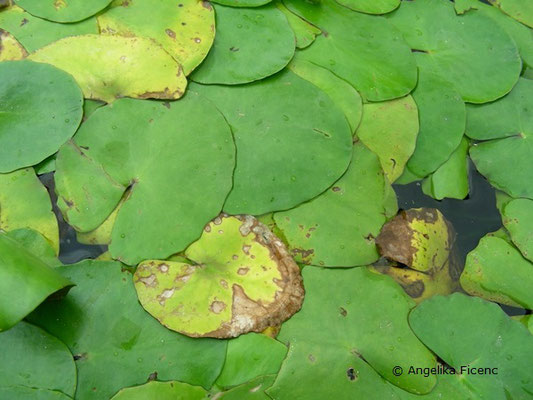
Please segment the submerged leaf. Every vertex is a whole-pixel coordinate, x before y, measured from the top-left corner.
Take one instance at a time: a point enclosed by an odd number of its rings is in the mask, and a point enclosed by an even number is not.
[[[23,8],[33,15],[52,21],[67,23],[75,22],[87,19],[107,7],[112,0],[15,0],[16,4]]]
[[[145,309],[167,327],[192,337],[215,337],[220,338],[235,337],[251,331],[260,332],[269,326],[280,324],[300,309],[304,294],[299,269],[279,239],[253,217],[232,217],[222,216],[207,225],[200,239],[186,249],[185,255],[191,262],[148,260],[141,263],[135,272],[135,286],[141,303]]]
[[[176,99],[181,97],[184,93],[187,82],[180,65],[160,46],[150,39],[139,37],[131,37],[92,35],[84,35],[62,39],[38,50],[29,56],[31,60],[48,63],[66,71],[72,75],[80,86],[86,98],[112,102],[121,97],[168,99]]]

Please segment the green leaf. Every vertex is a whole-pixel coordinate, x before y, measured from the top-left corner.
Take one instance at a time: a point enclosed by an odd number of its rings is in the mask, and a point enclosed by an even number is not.
[[[532,28],[533,28],[533,5],[531,2],[518,0],[489,0],[493,5],[501,9],[505,13],[520,22]]]
[[[215,398],[214,396],[220,396],[215,399],[231,400],[271,400],[271,397],[266,394],[265,390],[272,386],[276,376],[274,375],[264,375],[266,376],[259,377],[239,386],[233,388],[227,391],[215,393],[211,398]]]
[[[5,61],[20,60],[26,57],[28,53],[24,47],[9,33],[1,29],[0,30],[0,62]]]
[[[460,381],[462,385],[471,390],[480,398],[488,398],[497,400],[514,399],[528,399],[533,391],[533,365],[531,361],[533,354],[533,336],[519,323],[512,320],[495,304],[457,293],[447,297],[437,296],[424,302],[410,313],[409,322],[416,335],[445,362],[462,374]],[[481,368],[497,368],[497,374],[488,375],[467,373],[460,367]]]
[[[166,51],[151,39],[139,37],[131,37],[92,35],[84,35],[61,39],[41,49],[30,55],[29,59],[40,62],[49,63],[71,74],[80,86],[86,98],[112,102],[121,97],[168,99],[177,99],[183,95],[187,83],[181,67]]]
[[[117,394],[112,397],[111,400],[145,400],[149,399],[166,400],[205,400],[207,393],[202,387],[189,385],[189,384],[176,381],[163,382],[153,381],[143,385],[125,388],[120,390]]]
[[[32,229],[22,228],[20,229],[12,230],[6,233],[6,236],[16,241],[26,250],[39,258],[49,266],[54,267],[62,265],[58,258],[56,252],[48,240],[38,232]]]
[[[56,338],[39,328],[26,322],[21,322],[5,332],[0,332],[0,395],[2,387],[19,386],[36,389],[43,389],[60,392],[73,398],[76,388],[76,368],[72,355],[64,344]],[[4,399],[31,398],[33,397],[3,397]]]
[[[84,20],[94,15],[108,6],[111,0],[92,0],[88,1],[82,0],[15,0],[16,4],[35,16],[56,22],[69,23]]]
[[[317,27],[323,32],[312,45],[301,52],[303,59],[328,69],[355,87],[366,101],[382,101],[400,97],[409,93],[416,84],[417,76],[415,60],[399,32],[387,21],[380,17],[374,17],[354,12],[338,4],[333,0],[324,0],[314,3],[297,0],[285,0],[285,5],[293,12]]]
[[[468,13],[456,16],[453,3],[445,0],[416,0],[402,3],[401,7],[389,17],[389,21],[401,31],[410,47],[417,52],[418,60],[434,72],[453,83],[466,102],[482,103],[494,100],[508,93],[516,83],[521,71],[521,60],[514,42],[507,33],[489,18],[479,13]]]
[[[0,398],[11,399],[20,399],[43,400],[68,400],[72,399],[72,398],[60,392],[56,391],[52,391],[44,389],[36,389],[23,386],[11,386],[9,387],[0,387]]]
[[[116,207],[128,187],[130,192],[119,211],[112,229],[110,250],[113,257],[129,264],[135,264],[146,258],[165,258],[185,248],[199,237],[206,223],[219,214],[231,186],[235,152],[230,130],[222,115],[206,100],[191,92],[182,101],[171,103],[126,99],[118,100],[112,105],[100,108],[82,125],[73,142],[66,144],[57,156],[56,189],[59,197],[58,204],[66,220],[78,230],[84,232],[93,230],[103,223]]]
[[[330,267],[364,265],[376,261],[379,257],[373,238],[377,236],[386,219],[385,210],[386,188],[391,186],[386,179],[377,157],[360,142],[354,146],[352,161],[346,173],[325,192],[310,201],[290,210],[273,214],[276,225],[281,230],[289,245],[289,250],[297,262]]]
[[[70,36],[89,34],[98,34],[98,27],[96,18],[90,18],[78,23],[65,24],[48,21],[34,16],[28,13],[21,8],[16,6],[12,6],[0,11],[0,27],[13,35],[24,47],[30,53],[60,39]]]
[[[65,299],[60,302],[44,304],[29,317],[31,321],[63,341],[74,355],[78,372],[77,399],[102,399],[109,398],[123,387],[141,384],[147,381],[150,375],[156,372],[159,379],[164,380],[178,379],[191,384],[210,387],[221,371],[227,343],[208,339],[193,340],[166,329],[148,315],[137,302],[131,274],[116,262],[85,261],[76,265],[61,267],[57,270],[77,285]]]
[[[266,4],[272,1],[273,0],[214,0],[213,2],[215,3],[233,7],[258,7]]]
[[[23,228],[30,228],[36,230],[47,239],[57,255],[59,251],[59,233],[57,220],[52,210],[52,205],[47,191],[36,176],[32,168],[26,169],[18,170],[8,174],[0,174],[0,230],[7,231]],[[31,202],[27,200],[31,198]]]
[[[73,136],[81,121],[83,100],[81,92],[75,81],[66,73],[48,65],[23,60],[21,61],[8,61],[0,63],[0,114],[1,118],[0,127],[0,173],[5,173],[37,164],[58,150],[60,146]]]
[[[300,309],[304,295],[299,268],[289,255],[284,245],[266,227],[251,216],[241,217],[222,216],[207,225],[200,239],[186,249],[185,255],[191,262],[148,260],[140,263],[135,273],[135,286],[140,302],[147,311],[167,327],[192,337],[207,337],[228,338],[252,331],[259,332],[270,326],[279,325]]]
[[[524,197],[533,198],[533,185],[531,185],[531,172],[533,168],[533,113],[529,110],[533,109],[533,80],[521,79],[508,95],[495,102],[478,106],[472,105],[467,106],[467,122],[466,135],[473,139],[485,141],[473,145],[470,150],[470,155],[479,172],[485,176],[494,187],[501,190],[514,197]]]
[[[232,128],[237,150],[237,156],[233,187],[225,203],[224,211],[231,214],[245,214],[260,215],[268,212],[288,209],[312,198],[324,191],[344,173],[350,161],[352,148],[352,136],[345,116],[335,105],[329,96],[312,84],[289,71],[285,71],[280,74],[253,84],[236,86],[194,85],[192,89],[207,97],[219,108]]]
[[[260,8],[234,8],[216,4],[215,6],[217,34],[212,48],[202,65],[190,77],[196,82],[207,84],[242,84],[265,78],[278,72],[286,66],[294,55],[295,45],[295,38],[285,16],[274,5],[270,4]]]
[[[73,284],[35,255],[26,250],[20,243],[9,237],[4,233],[0,233],[0,291],[2,295],[0,302],[0,332],[8,329],[16,324],[32,311],[49,296],[60,291],[65,294]]]
[[[502,220],[505,227],[509,232],[512,240],[521,252],[523,256],[533,262],[533,232],[531,228],[533,225],[533,200],[525,199],[515,199],[506,204],[502,214]]]
[[[249,381],[259,376],[271,374],[277,374],[287,353],[287,347],[283,344],[272,338],[262,334],[250,333],[228,341],[228,346],[226,360],[222,371],[215,384],[219,387],[225,388],[235,386]]]
[[[160,0],[156,2],[149,0],[138,0],[132,1],[114,0],[107,11],[97,17],[100,28],[100,33],[105,35],[134,36],[151,38],[161,45],[164,49],[182,65],[185,75],[187,75],[200,64],[207,54],[213,43],[215,32],[214,28],[215,16],[212,6],[207,1],[187,0],[182,0],[178,2],[174,0]]]
[[[533,270],[533,264],[523,257],[521,253],[509,242],[498,237],[487,236],[481,239],[477,247],[467,255],[465,268],[460,279],[461,285],[469,294],[512,306],[533,309],[533,281],[531,277]]]
[[[296,48],[301,49],[305,48],[311,45],[314,41],[316,36],[321,34],[321,30],[294,14],[286,8],[280,0],[277,0],[275,3],[277,8],[284,13],[290,26],[294,33],[296,42]]]
[[[356,136],[371,150],[378,155],[386,176],[390,182],[394,182],[402,174],[408,160],[415,150],[419,126],[417,106],[411,95],[403,98],[384,102],[363,104],[363,117],[360,125],[356,132]]]
[[[356,11],[369,14],[383,14],[391,12],[399,6],[402,0],[335,0],[340,4],[353,10]]]

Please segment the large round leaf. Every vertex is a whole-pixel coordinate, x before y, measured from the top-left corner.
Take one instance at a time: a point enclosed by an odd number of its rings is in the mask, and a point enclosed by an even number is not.
[[[24,47],[28,52],[32,52],[53,42],[68,36],[91,34],[98,34],[98,26],[95,18],[91,18],[78,23],[68,24],[57,23],[49,21],[33,16],[17,6],[12,6],[0,12],[0,28],[4,29],[12,34]]]
[[[503,210],[502,217],[503,223],[505,227],[509,232],[513,242],[520,250],[524,257],[528,258],[531,261],[533,261],[533,233],[532,229],[533,225],[533,200],[527,199],[515,199],[506,204]]]
[[[523,0],[488,0],[493,4],[498,7],[504,12],[518,21],[528,26],[533,28],[533,4],[531,1]]]
[[[210,387],[221,370],[225,355],[226,343],[207,339],[193,340],[166,329],[146,313],[138,303],[133,285],[131,273],[116,262],[86,261],[76,265],[61,267],[57,270],[77,285],[62,302],[45,303],[30,316],[31,321],[63,341],[74,355],[78,372],[77,399],[108,399],[123,387],[145,383],[155,372],[160,380],[178,379],[191,384]]]
[[[364,104],[363,109],[363,116],[361,123],[356,132],[356,136],[371,150],[378,155],[386,176],[391,183],[403,174],[405,166],[415,149],[419,128],[418,111],[416,103],[410,95],[402,98],[385,102]]]
[[[305,267],[303,273],[306,295],[302,310],[282,326],[279,339],[290,344],[289,353],[274,384],[267,392],[273,399],[355,399],[394,398],[391,387],[386,384],[384,378],[404,389],[416,393],[428,393],[435,384],[435,378],[409,374],[394,376],[393,367],[398,366],[407,371],[410,364],[422,368],[435,366],[435,358],[416,337],[407,324],[407,316],[414,303],[391,278],[371,272],[365,267],[338,270]],[[328,384],[323,384],[326,376]]]
[[[409,324],[418,337],[461,377],[460,384],[477,394],[476,398],[500,400],[511,399],[529,399],[533,390],[533,365],[531,361],[533,354],[533,336],[518,322],[511,319],[495,304],[457,293],[447,297],[437,296],[424,302],[410,313]],[[472,368],[474,372],[469,372],[464,368]],[[482,368],[484,373],[479,373],[478,368]]]
[[[392,11],[397,8],[400,4],[402,0],[335,0],[340,4],[345,6],[355,11],[371,14],[384,14]]]
[[[231,187],[235,151],[230,130],[222,115],[207,101],[198,95],[193,93],[174,103],[122,99],[109,106],[100,108],[82,125],[73,142],[66,144],[60,151],[57,158],[56,188],[59,195],[58,204],[67,221],[79,231],[86,232],[95,229],[111,214],[127,188],[131,190],[119,211],[113,228],[110,249],[112,256],[132,265],[146,258],[163,258],[182,250],[199,237],[205,224],[218,214]]]
[[[65,23],[75,22],[83,20],[97,13],[109,5],[111,0],[30,0],[15,0],[16,4],[23,8],[30,13],[34,15],[48,20]]]
[[[62,39],[42,48],[30,55],[30,59],[51,64],[70,73],[76,80],[80,86],[86,98],[111,102],[121,97],[169,99],[177,99],[183,95],[187,83],[181,67],[165,50],[151,39],[139,37],[106,36],[98,35],[84,35]]]
[[[98,16],[101,34],[129,36],[139,36],[151,38],[158,43],[182,65],[185,75],[189,74],[204,59],[212,45],[215,35],[214,25],[215,19],[213,8],[207,1],[189,0],[176,1],[172,0],[159,0],[155,3],[150,0],[136,0],[132,2],[120,0],[115,0],[106,12]]]
[[[83,99],[82,94],[72,77],[52,66],[23,60],[24,61],[9,61],[0,63],[0,116],[0,174],[36,164],[57,151],[75,132],[81,120]]]
[[[387,186],[390,191],[390,185],[386,179],[377,157],[360,142],[354,146],[352,161],[346,173],[325,192],[314,199],[290,210],[273,214],[276,224],[282,232],[296,261],[307,264],[332,267],[365,265],[376,261],[379,257],[374,241],[386,219],[386,210]]]
[[[76,369],[72,355],[64,344],[56,338],[37,327],[25,322],[21,322],[6,332],[0,332],[0,387],[19,386],[57,391],[69,396],[74,396],[76,385]],[[0,397],[7,400],[9,397],[2,397],[0,392]]]
[[[467,107],[467,124],[466,133],[470,138],[485,141],[471,146],[470,155],[480,173],[484,175],[496,188],[504,191],[514,197],[526,197],[533,198],[532,172],[533,164],[533,81],[521,78],[514,89],[505,97],[495,102],[483,105]]]
[[[415,61],[407,45],[398,31],[387,21],[381,17],[374,17],[354,12],[338,4],[333,0],[326,0],[314,2],[308,2],[297,0],[286,0],[285,3],[290,10],[321,29],[323,34],[310,46],[301,52],[302,58],[330,70],[356,88],[365,100],[372,101],[383,101],[403,96],[409,93],[416,84],[417,74]]]
[[[207,225],[200,239],[187,248],[185,255],[190,262],[148,260],[141,263],[135,272],[135,286],[141,303],[145,309],[167,327],[193,337],[234,337],[251,331],[259,332],[270,326],[279,325],[300,309],[304,293],[299,269],[280,240],[253,217],[230,217],[222,216]]]
[[[283,69],[289,62],[293,56],[295,48],[295,42],[294,35],[284,15],[273,5],[269,5],[259,8],[233,8],[220,5],[215,5],[217,33],[213,46],[203,63],[192,76],[193,81],[208,84],[239,84],[255,81],[269,76]]]
[[[289,71],[247,86],[231,86],[195,85],[191,87],[209,98],[221,111],[232,128],[237,149],[237,157],[233,188],[226,201],[224,211],[233,214],[249,214],[258,215],[269,212],[291,208],[318,195],[342,175],[350,162],[352,147],[351,133],[346,118],[327,95],[312,84]]]
[[[35,230],[42,234],[52,244],[56,254],[59,252],[59,237],[58,222],[52,210],[52,206],[50,198],[46,189],[40,182],[32,169],[25,169],[6,174],[0,174],[0,230],[7,231],[23,228],[30,228]]]
[[[491,19],[479,13],[467,13],[460,16],[456,15],[453,3],[446,0],[416,0],[402,3],[401,7],[388,18],[403,34],[406,41],[413,50],[418,52],[424,63],[436,73],[453,83],[466,102],[482,103],[494,100],[508,93],[517,81],[521,71],[521,61],[514,41]]]

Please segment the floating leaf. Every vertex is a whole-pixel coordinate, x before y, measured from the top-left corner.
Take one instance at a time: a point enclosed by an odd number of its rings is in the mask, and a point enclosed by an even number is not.
[[[480,173],[484,175],[494,187],[504,191],[513,197],[526,197],[533,198],[533,185],[531,185],[531,172],[533,168],[533,111],[533,81],[521,78],[512,91],[505,97],[495,102],[477,106],[472,105],[467,107],[467,122],[466,135],[473,139],[485,141],[473,145],[470,150],[470,155]]]
[[[9,33],[1,29],[0,30],[0,61],[20,60],[26,57],[28,53],[20,43]]]
[[[80,90],[71,76],[49,65],[22,60],[23,61],[8,61],[0,63],[0,114],[2,118],[0,122],[0,173],[5,173],[36,164],[57,151],[75,132],[81,120],[83,99]]]
[[[148,399],[167,400],[207,400],[207,391],[201,387],[189,385],[189,384],[176,381],[162,382],[156,381],[152,381],[142,385],[125,388],[120,390],[111,400],[144,400]]]
[[[399,6],[402,0],[335,0],[340,4],[349,8],[355,11],[370,14],[383,14],[391,12]]]
[[[303,59],[328,69],[355,87],[366,101],[383,101],[403,96],[409,93],[416,84],[417,75],[415,60],[399,32],[387,21],[380,17],[374,17],[354,12],[338,4],[333,0],[325,0],[311,3],[298,0],[286,0],[285,4],[290,10],[322,30],[323,35],[319,36],[312,45],[300,53]]]
[[[277,374],[287,353],[287,347],[279,341],[262,334],[250,333],[228,341],[227,355],[225,363],[220,375],[215,383],[218,386],[224,388],[235,386],[249,381],[259,376],[271,374]],[[246,364],[246,368],[242,367]]]
[[[385,276],[371,272],[365,267],[338,270],[304,267],[303,274],[306,291],[306,296],[302,310],[283,325],[279,337],[281,341],[290,343],[289,353],[274,384],[266,393],[274,399],[315,399],[394,398],[391,388],[383,378],[409,391],[416,393],[428,393],[435,384],[435,378],[409,374],[393,375],[393,367],[400,366],[407,372],[409,364],[423,368],[436,366],[434,356],[420,343],[407,324],[407,316],[414,303],[393,280]],[[323,384],[325,371],[327,371],[327,384]],[[318,320],[321,329],[315,328]]]
[[[215,19],[213,8],[207,1],[187,0],[160,0],[155,3],[150,0],[139,0],[131,1],[115,0],[106,12],[98,16],[98,22],[100,26],[100,33],[106,35],[137,36],[151,38],[159,44],[182,65],[185,75],[187,75],[202,62],[212,45],[215,35],[214,25]]]
[[[49,296],[59,291],[66,292],[72,287],[72,283],[46,264],[36,256],[26,250],[20,243],[9,237],[4,233],[0,233],[0,291],[2,295],[0,302],[0,332],[10,328],[16,324],[32,311]]]
[[[423,192],[427,195],[439,200],[446,198],[464,199],[469,194],[469,167],[468,156],[469,142],[464,136],[462,141],[446,162],[442,165],[422,183]]]
[[[177,379],[195,385],[210,387],[218,375],[224,361],[226,346],[225,342],[206,339],[193,340],[166,329],[148,315],[138,303],[133,285],[131,274],[116,262],[85,261],[75,265],[61,267],[57,270],[77,284],[66,299],[52,304],[45,303],[30,317],[31,321],[57,337],[65,343],[74,355],[78,372],[77,399],[102,399],[109,398],[123,387],[142,384],[155,372],[160,380]]]
[[[59,235],[57,219],[52,211],[52,205],[47,190],[40,182],[32,169],[26,169],[22,170],[18,170],[8,174],[0,174],[0,230],[9,231],[21,228],[30,228],[35,230],[44,235],[54,249],[57,255],[59,248]],[[31,199],[31,202],[26,200]]]
[[[286,17],[289,24],[294,33],[296,41],[296,48],[301,49],[305,48],[312,44],[315,40],[316,36],[321,34],[321,30],[294,14],[285,7],[281,1],[276,1],[276,6],[279,10],[283,12]]]
[[[512,320],[495,304],[457,293],[447,297],[437,296],[424,302],[410,313],[409,324],[418,337],[443,360],[460,374],[460,383],[477,394],[475,398],[506,399],[527,399],[533,391],[533,365],[531,361],[533,354],[533,336],[519,323]],[[472,368],[476,371],[469,373],[464,368]],[[478,372],[476,368],[483,368],[484,374]],[[490,369],[490,377],[486,368]]]
[[[21,386],[36,389],[44,389],[52,391],[57,391],[69,396],[74,396],[76,385],[76,369],[72,355],[64,344],[56,338],[39,328],[26,322],[22,322],[5,332],[0,332],[0,396],[2,387]],[[36,397],[1,397],[5,399],[28,398]]]
[[[34,16],[26,12],[21,8],[16,6],[12,6],[0,11],[0,27],[13,35],[24,47],[30,53],[36,50],[60,39],[70,36],[89,34],[98,34],[98,28],[96,18],[91,18],[78,23],[65,24],[48,21]]]
[[[269,5],[259,8],[234,8],[221,5],[215,5],[217,32],[216,37],[212,48],[202,65],[197,69],[191,77],[196,82],[207,84],[242,84],[265,78],[278,72],[286,66],[294,55],[295,45],[294,35],[284,15],[273,5]]]
[[[467,255],[465,268],[460,279],[461,285],[465,291],[472,295],[512,306],[533,309],[533,282],[530,277],[533,272],[533,264],[523,257],[519,251],[509,242],[498,237],[487,236],[481,239],[477,247]]]
[[[469,13],[457,16],[452,2],[441,0],[414,0],[416,1],[403,2],[399,9],[390,16],[389,21],[398,28],[413,51],[419,52],[418,59],[433,71],[453,83],[466,102],[482,103],[494,100],[508,93],[516,83],[521,71],[521,61],[514,41],[491,19],[479,13]]]
[[[183,94],[187,83],[180,66],[171,56],[152,40],[140,37],[100,36],[102,35],[84,35],[62,39],[38,50],[29,56],[31,60],[48,63],[66,71],[74,77],[82,89],[86,98],[111,102],[121,97],[172,99],[180,98]]]
[[[389,184],[385,177],[377,156],[360,143],[354,146],[352,161],[346,173],[325,192],[314,199],[290,210],[273,214],[276,224],[289,244],[289,250],[297,262],[322,266],[347,266],[364,265],[376,261],[379,257],[373,238],[377,236],[386,219],[385,203],[386,199],[386,188]]]
[[[502,218],[504,226],[509,232],[513,242],[521,252],[523,256],[533,262],[533,232],[531,228],[533,225],[533,200],[525,199],[515,199],[506,204],[502,214]]]
[[[419,127],[417,107],[411,95],[403,98],[379,103],[371,103],[363,105],[363,117],[360,125],[356,132],[356,136],[371,150],[378,155],[386,175],[390,182],[394,182],[403,172],[405,165],[415,149]]]
[[[16,4],[35,16],[49,20],[64,23],[69,23],[84,20],[94,15],[108,6],[111,0],[92,0],[88,1],[84,0],[15,0]]]
[[[146,258],[165,258],[183,249],[199,237],[205,224],[218,214],[231,187],[235,151],[229,127],[222,116],[211,103],[191,92],[184,99],[174,103],[122,99],[109,106],[100,108],[82,125],[73,142],[66,144],[60,151],[57,158],[56,187],[59,196],[58,205],[66,219],[77,231],[86,232],[94,230],[111,214],[129,187],[130,193],[119,211],[112,232],[110,250],[113,257],[133,265]]]
[[[331,98],[312,84],[289,71],[249,85],[234,86],[194,85],[192,89],[207,97],[221,110],[232,129],[237,149],[237,157],[233,188],[226,201],[223,211],[233,214],[245,214],[260,215],[268,212],[288,209],[316,196],[325,190],[342,175],[350,162],[352,147],[352,139],[349,126],[342,112],[336,107]]]
[[[262,224],[252,217],[221,217],[208,224],[199,240],[195,242],[184,252],[190,263],[172,261],[148,260],[141,263],[135,272],[135,286],[141,303],[145,309],[167,327],[193,337],[215,337],[219,338],[234,337],[251,331],[259,332],[270,326],[278,325],[300,309],[304,293],[301,283],[300,270],[289,255],[284,245]]]
[[[505,13],[520,22],[532,28],[533,28],[533,5],[531,2],[518,0],[489,0],[491,4],[501,9]]]
[[[447,161],[459,145],[465,131],[466,115],[466,109],[460,95],[455,89],[453,85],[446,80],[428,71],[424,68],[420,68],[418,84],[412,95],[418,109],[420,127],[417,138],[415,150],[407,164],[407,168],[417,175],[423,177],[435,171]]]
[[[52,267],[60,266],[62,264],[57,257],[57,252],[52,246],[49,240],[33,229],[22,228],[20,229],[12,230],[6,233],[6,236],[16,241],[25,249],[42,260],[43,262]]]

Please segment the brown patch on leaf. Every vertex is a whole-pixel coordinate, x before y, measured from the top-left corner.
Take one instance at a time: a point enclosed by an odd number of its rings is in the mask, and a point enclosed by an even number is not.
[[[171,38],[175,40],[176,38],[176,33],[172,30],[168,28],[165,31],[166,34]]]
[[[245,275],[249,272],[249,268],[245,267],[241,267],[243,268],[239,268],[237,272],[240,275]]]
[[[210,306],[210,309],[213,313],[218,314],[222,312],[226,307],[226,305],[224,302],[218,301],[213,301]]]
[[[424,283],[420,280],[417,280],[406,285],[402,285],[405,291],[409,296],[413,298],[417,298],[420,297],[424,293],[425,287]]]

